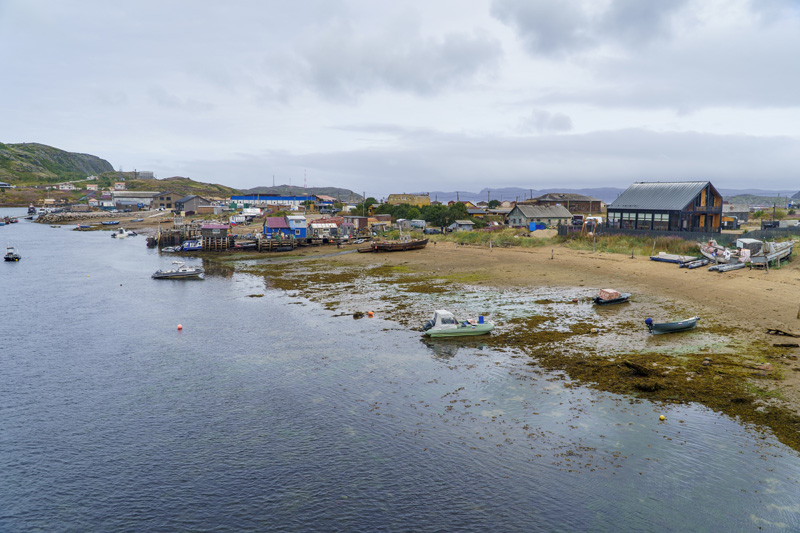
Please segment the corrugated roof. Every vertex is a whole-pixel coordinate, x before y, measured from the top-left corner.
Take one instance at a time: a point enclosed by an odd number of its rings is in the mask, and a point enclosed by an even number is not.
[[[267,217],[265,221],[265,226],[274,229],[290,229],[284,217]]]
[[[566,207],[559,205],[554,206],[542,205],[527,205],[519,204],[515,207],[518,208],[526,218],[570,218],[573,216]]]
[[[601,202],[599,199],[575,193],[547,193],[536,198],[535,200],[540,201],[561,202],[572,201]]]
[[[693,181],[691,182],[644,182],[634,183],[609,205],[607,209],[637,209],[670,210],[681,210],[691,202],[710,183],[706,181]]]

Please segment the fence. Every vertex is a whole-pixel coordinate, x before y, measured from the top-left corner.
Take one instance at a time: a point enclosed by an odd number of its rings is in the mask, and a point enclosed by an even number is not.
[[[710,232],[634,230],[630,229],[606,228],[601,226],[597,234],[610,235],[623,235],[655,238],[662,237],[677,237],[685,240],[702,242],[712,239],[725,246],[732,246],[738,238],[745,237],[765,241],[788,238],[794,236],[800,236],[800,227],[774,228],[746,232],[742,234],[734,234]],[[580,227],[564,226],[558,226],[558,236],[565,236],[582,231]]]

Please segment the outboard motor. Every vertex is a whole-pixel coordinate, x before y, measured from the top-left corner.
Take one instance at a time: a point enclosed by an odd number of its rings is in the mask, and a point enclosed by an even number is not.
[[[648,327],[649,332],[652,333],[653,331],[653,322],[652,318],[648,317],[645,321],[645,323]]]
[[[431,319],[426,321],[423,325],[421,329],[421,331],[426,331],[432,328],[435,324],[433,319]]]

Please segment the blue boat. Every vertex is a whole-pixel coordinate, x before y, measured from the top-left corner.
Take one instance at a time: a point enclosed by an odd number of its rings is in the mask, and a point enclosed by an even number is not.
[[[645,322],[651,334],[660,334],[678,332],[690,330],[695,328],[700,317],[694,317],[676,322],[660,323],[654,323],[652,318],[647,318]]]
[[[101,224],[107,226],[116,225],[120,224],[120,221],[102,221]]]
[[[199,238],[198,240],[188,240],[183,242],[182,247],[183,251],[202,251],[202,242]]]

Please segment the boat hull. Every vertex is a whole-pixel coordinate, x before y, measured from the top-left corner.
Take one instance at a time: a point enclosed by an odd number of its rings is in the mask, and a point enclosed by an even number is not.
[[[406,251],[422,249],[427,245],[429,239],[423,239],[421,240],[402,242],[375,242],[370,244],[369,247],[363,247],[358,249],[358,253],[371,252],[378,253],[383,252]]]
[[[434,338],[452,337],[473,336],[484,335],[490,333],[494,328],[494,323],[490,322],[484,322],[486,323],[465,326],[461,325],[455,328],[443,329],[436,329],[434,328],[424,332],[426,336]]]
[[[621,293],[619,298],[605,300],[598,297],[595,297],[593,300],[594,304],[599,305],[610,305],[628,302],[631,296],[631,293]]]
[[[693,318],[682,320],[683,321],[664,323],[656,323],[648,324],[649,331],[653,334],[662,334],[679,332],[692,330],[696,327],[699,317],[693,317]]]

